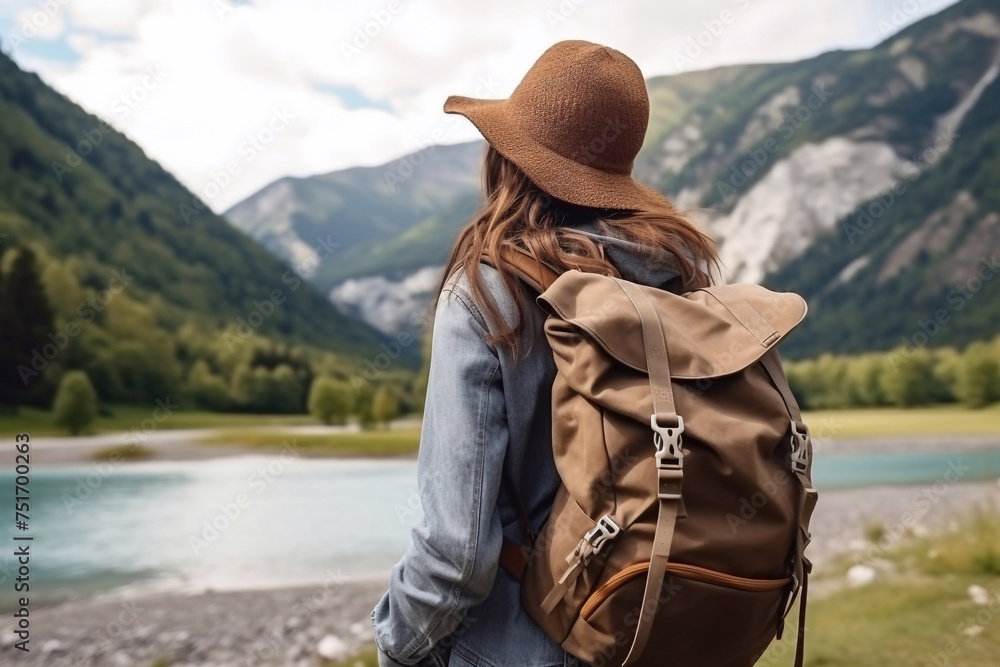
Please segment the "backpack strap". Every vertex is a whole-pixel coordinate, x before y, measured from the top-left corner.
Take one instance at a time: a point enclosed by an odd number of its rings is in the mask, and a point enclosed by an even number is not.
[[[812,459],[813,451],[811,438],[807,427],[802,420],[801,412],[788,383],[776,351],[771,349],[761,357],[761,363],[784,401],[791,420],[791,467],[802,488],[799,510],[799,528],[796,535],[796,552],[794,557],[795,581],[798,585],[790,593],[781,618],[781,624],[795,602],[795,597],[801,592],[795,667],[802,667],[804,660],[805,625],[808,579],[812,566],[804,552],[810,541],[809,525],[818,496],[811,479]]]
[[[661,601],[661,591],[664,580],[682,497],[683,457],[681,438],[684,429],[683,420],[676,412],[665,336],[656,311],[644,292],[635,284],[622,280],[615,280],[635,306],[640,318],[654,411],[650,418],[653,431],[658,482],[658,515],[648,572],[634,640],[622,667],[633,665],[640,659],[650,635],[653,619]]]
[[[560,275],[556,270],[536,258],[527,250],[506,242],[500,249],[500,260],[505,264],[524,282],[537,292],[544,292]],[[494,260],[484,253],[481,260],[494,268],[498,268]]]
[[[530,519],[519,492],[506,467],[502,471],[502,485],[517,514],[526,544],[522,544],[507,538],[503,538],[499,560],[499,564],[519,582],[523,579],[530,551],[535,541],[535,535],[531,525]],[[544,291],[560,276],[555,270],[530,255],[526,250],[510,244],[504,244],[501,248],[501,261],[515,273],[520,280],[539,293]],[[480,259],[489,265],[498,268],[492,258],[484,253]]]

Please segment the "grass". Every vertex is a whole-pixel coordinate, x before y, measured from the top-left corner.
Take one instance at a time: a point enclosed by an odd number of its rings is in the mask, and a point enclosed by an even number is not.
[[[155,451],[151,448],[136,444],[132,445],[118,445],[101,448],[92,452],[90,456],[92,460],[99,461],[137,461],[151,458],[155,455]]]
[[[365,650],[359,654],[343,661],[336,662],[326,661],[321,661],[321,667],[377,667],[379,666],[376,648],[372,647]]]
[[[805,413],[805,419],[811,426],[815,437],[879,437],[917,435],[981,435],[1000,434],[1000,404],[979,410],[970,410],[957,405],[930,406],[911,409],[881,408],[813,411]],[[316,425],[316,421],[308,415],[261,415],[178,410],[157,425],[158,429],[222,428],[249,432],[256,426]],[[0,414],[0,437],[8,438],[17,433],[28,433],[34,436],[68,435],[66,430],[53,425],[51,412],[23,407],[17,415]],[[122,432],[136,428],[152,416],[154,406],[113,406],[111,415],[98,418],[89,428],[90,433]]]
[[[861,588],[842,590],[811,602],[808,611],[806,665],[817,667],[872,667],[890,665],[985,667],[1000,664],[1000,515],[993,508],[978,509],[968,521],[940,535],[905,541],[900,546],[878,554],[896,565],[901,573]],[[794,630],[780,642],[775,642],[758,664],[762,667],[786,667],[792,664]],[[986,605],[975,604],[968,593],[970,586],[981,586],[992,594],[994,602]],[[795,620],[790,617],[788,627],[793,629]]]
[[[1000,404],[977,410],[972,410],[954,404],[948,405],[925,406],[911,409],[889,408],[879,408],[809,411],[804,414],[804,418],[816,438],[881,437],[916,435],[983,435],[1000,434]]]
[[[922,667],[937,665],[952,667],[994,667],[1000,663],[1000,605],[980,606],[973,603],[967,592],[969,585],[979,585],[1000,595],[1000,578],[976,576],[909,577],[904,580],[875,583],[863,588],[846,590],[810,602],[807,619],[806,652],[805,664],[810,667],[876,667],[910,665]],[[790,618],[787,633],[782,641],[774,643],[758,663],[758,667],[787,667],[793,664],[796,618]]]
[[[288,415],[261,415],[177,410],[157,424],[157,429],[222,428],[252,427],[264,425],[273,426],[316,424],[316,420],[306,414]],[[0,414],[0,437],[6,438],[18,433],[28,433],[34,437],[68,435],[67,430],[54,425],[51,412],[34,408],[22,408],[17,415]],[[144,420],[150,419],[156,406],[111,406],[111,415],[98,417],[88,430],[91,433],[124,432],[140,426]]]
[[[938,537],[915,540],[892,555],[905,566],[936,576],[959,575],[984,575],[1000,577],[1000,516],[994,508],[977,508],[970,520]]]
[[[307,455],[374,456],[397,456],[417,453],[420,430],[416,428],[372,430],[324,435],[292,435],[275,432],[246,431],[242,430],[222,431],[202,439],[200,443],[208,445],[221,445],[238,446],[266,450],[280,450],[292,444],[299,451]]]

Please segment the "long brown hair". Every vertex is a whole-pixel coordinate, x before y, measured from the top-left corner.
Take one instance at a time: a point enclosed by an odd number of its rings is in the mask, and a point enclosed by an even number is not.
[[[441,286],[445,286],[457,269],[463,271],[467,277],[472,296],[492,325],[489,343],[509,346],[517,357],[517,341],[523,327],[524,315],[522,300],[517,298],[518,320],[514,327],[504,321],[498,305],[483,284],[480,267],[481,258],[487,257],[497,269],[507,290],[512,294],[517,294],[519,279],[500,259],[501,246],[512,244],[528,251],[534,258],[561,273],[572,269],[619,277],[618,272],[595,240],[569,226],[574,222],[589,219],[596,221],[601,232],[635,242],[646,248],[665,250],[677,258],[676,265],[684,291],[710,285],[718,260],[714,242],[668,203],[659,211],[628,211],[577,207],[552,197],[534,185],[522,170],[492,147],[488,146],[483,168],[484,203],[468,225],[461,230],[448,258]]]

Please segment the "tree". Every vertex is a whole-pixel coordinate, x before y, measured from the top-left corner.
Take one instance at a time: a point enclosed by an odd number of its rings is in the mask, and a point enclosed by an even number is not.
[[[54,419],[56,424],[66,428],[75,436],[80,434],[82,430],[93,422],[97,413],[97,395],[87,375],[82,371],[69,371],[62,377],[53,407]]]
[[[941,402],[952,402],[958,399],[958,375],[962,357],[954,348],[947,347],[934,350],[934,370],[933,374],[936,381]]]
[[[372,420],[377,424],[381,424],[386,425],[398,416],[399,406],[399,401],[395,394],[386,386],[381,386],[375,393],[372,399],[371,412]]]
[[[188,391],[192,399],[197,406],[204,409],[216,411],[224,411],[230,407],[230,400],[228,387],[223,379],[213,373],[206,361],[198,360],[192,367],[189,373],[187,385]]]
[[[269,411],[277,413],[301,413],[303,408],[303,388],[296,373],[289,365],[281,364],[268,374],[268,380],[267,384],[268,392],[267,406]]]
[[[430,371],[430,367],[431,345],[432,337],[428,331],[424,336],[422,342],[422,365],[414,389],[416,403],[421,413],[423,412],[425,404]]]
[[[0,407],[5,411],[16,411],[19,389],[23,383],[18,373],[20,338],[20,327],[15,315],[13,304],[6,286],[2,270],[0,270]],[[2,264],[3,251],[0,247],[0,264]]]
[[[355,406],[354,393],[348,384],[326,377],[319,377],[313,381],[310,391],[308,401],[309,413],[325,424],[344,423]]]
[[[926,404],[932,401],[937,389],[934,374],[934,361],[932,355],[925,349],[916,349],[898,348],[889,354],[885,365],[886,367],[882,375],[882,390],[889,404],[905,407]]]
[[[55,343],[60,339],[56,335],[53,314],[42,283],[35,253],[30,248],[19,248],[8,273],[4,278],[0,287],[0,364],[0,403],[15,406],[28,400],[33,396],[32,390],[37,388],[36,381],[40,372],[32,366],[32,357],[43,355],[41,350],[48,345],[57,355],[62,349]],[[56,336],[54,341],[50,336]]]
[[[875,406],[884,403],[884,398],[881,383],[882,375],[886,372],[884,360],[878,355],[865,355],[849,361],[846,374],[851,406]]]
[[[961,401],[970,408],[981,408],[1000,399],[1000,366],[994,356],[990,345],[983,343],[977,343],[970,346],[962,356],[959,364],[956,382],[956,391]]]

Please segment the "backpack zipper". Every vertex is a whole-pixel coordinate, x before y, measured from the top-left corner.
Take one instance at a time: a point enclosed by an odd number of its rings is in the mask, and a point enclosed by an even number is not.
[[[755,579],[742,577],[682,563],[667,562],[666,569],[668,574],[696,581],[748,592],[768,592],[782,589],[792,582],[791,578],[771,579]],[[643,575],[649,568],[649,562],[642,562],[631,565],[612,576],[589,597],[581,610],[580,616],[587,621],[600,605],[617,590],[633,579]]]

